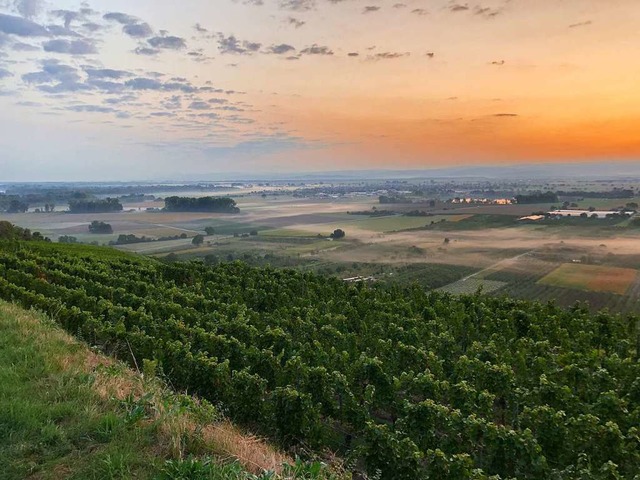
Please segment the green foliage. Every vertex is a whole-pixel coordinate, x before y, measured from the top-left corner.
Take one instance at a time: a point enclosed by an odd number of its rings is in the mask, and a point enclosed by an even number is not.
[[[202,263],[167,263],[79,251],[68,245],[49,249],[38,243],[0,249],[0,296],[50,313],[68,330],[126,360],[149,359],[176,388],[187,390],[222,406],[234,418],[280,440],[284,445],[336,451],[381,479],[590,478],[632,478],[640,469],[640,369],[637,347],[640,343],[640,322],[636,317],[589,313],[584,307],[565,310],[551,305],[478,295],[456,296],[414,288],[350,285],[338,280],[295,271],[250,267],[238,262],[209,266]],[[131,417],[136,418],[145,407],[130,406]]]
[[[113,234],[113,229],[111,225],[101,221],[92,221],[88,228],[90,233],[97,234]]]
[[[0,240],[29,240],[40,239],[41,235],[36,232],[33,235],[30,230],[22,228],[12,224],[7,221],[0,221]],[[34,239],[34,236],[39,237]]]
[[[233,199],[226,197],[200,197],[194,198],[173,196],[165,198],[165,210],[172,212],[206,212],[229,213],[238,213],[240,210]]]
[[[78,243],[78,241],[77,237],[64,235],[58,238],[58,242],[61,243],[73,244]]]
[[[192,244],[198,246],[203,244],[204,242],[204,236],[200,234],[198,234],[194,236],[192,240]]]
[[[117,198],[95,199],[89,199],[83,198],[81,199],[74,199],[69,201],[69,213],[77,214],[82,213],[106,213],[122,211],[123,207]]]
[[[554,203],[558,202],[558,195],[553,192],[549,191],[547,192],[543,192],[517,195],[515,198],[517,204],[526,204],[549,203]]]
[[[345,238],[346,234],[342,229],[337,229],[329,236],[335,240],[341,239]]]

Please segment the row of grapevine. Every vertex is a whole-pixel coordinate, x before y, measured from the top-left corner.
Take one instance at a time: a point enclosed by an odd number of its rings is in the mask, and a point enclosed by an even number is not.
[[[35,243],[0,243],[0,297],[48,312],[71,332],[123,359],[154,360],[173,385],[223,405],[234,419],[271,436],[290,448],[331,449],[352,460],[356,466],[384,479],[545,478],[632,478],[640,469],[640,364],[638,360],[638,318],[590,313],[582,308],[563,310],[551,305],[477,295],[457,297],[414,287],[350,285],[334,279],[294,271],[252,267],[236,262],[209,267],[197,262],[166,264],[143,258],[101,255],[99,250],[52,247]]]

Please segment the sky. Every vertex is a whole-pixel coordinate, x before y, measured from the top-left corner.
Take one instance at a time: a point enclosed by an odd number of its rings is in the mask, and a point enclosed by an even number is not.
[[[131,180],[183,179],[232,173],[240,175],[370,169],[419,169],[473,165],[505,165],[580,162],[640,161],[640,2],[636,0],[345,0],[127,0],[0,0],[0,181]]]

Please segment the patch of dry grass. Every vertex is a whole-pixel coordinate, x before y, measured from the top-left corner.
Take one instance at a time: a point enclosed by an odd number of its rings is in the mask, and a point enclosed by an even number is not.
[[[189,407],[185,409],[183,401],[157,378],[148,378],[117,361],[87,347],[42,317],[9,304],[0,303],[3,312],[13,317],[21,334],[29,337],[35,345],[43,348],[48,345],[57,344],[65,346],[60,355],[50,359],[58,370],[72,376],[86,374],[93,375],[92,389],[104,403],[126,403],[130,405],[143,404],[146,412],[144,421],[156,424],[157,439],[156,454],[164,458],[183,459],[190,455],[216,455],[227,461],[237,461],[248,471],[256,474],[266,470],[282,473],[283,464],[294,464],[294,460],[261,438],[241,430],[229,421],[220,417],[211,405],[197,398],[189,397]],[[202,419],[209,416],[209,421]]]

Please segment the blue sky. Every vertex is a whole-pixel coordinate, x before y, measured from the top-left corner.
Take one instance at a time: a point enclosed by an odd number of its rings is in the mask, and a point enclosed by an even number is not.
[[[219,172],[257,173],[372,168],[424,168],[451,165],[568,161],[638,160],[640,140],[635,132],[640,113],[637,25],[640,21],[640,7],[636,0],[489,0],[473,3],[444,0],[250,0],[128,1],[0,0],[0,180],[95,180],[181,178]]]

